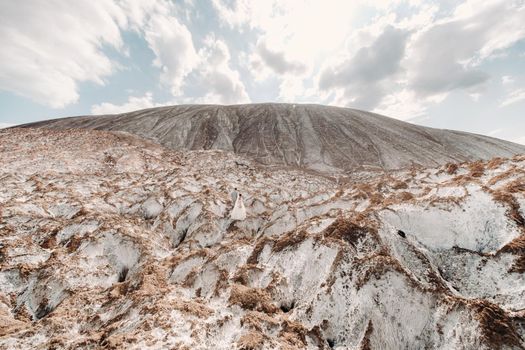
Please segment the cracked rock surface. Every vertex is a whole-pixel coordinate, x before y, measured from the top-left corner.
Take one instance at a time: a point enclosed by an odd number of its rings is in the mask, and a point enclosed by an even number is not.
[[[361,172],[338,181],[318,173],[289,168],[269,168],[234,153],[218,150],[176,151],[121,131],[25,129],[0,130],[0,341],[0,349],[368,349],[522,349],[525,345],[525,156],[381,172]],[[248,215],[246,221],[232,223],[230,191],[235,187],[244,195]]]

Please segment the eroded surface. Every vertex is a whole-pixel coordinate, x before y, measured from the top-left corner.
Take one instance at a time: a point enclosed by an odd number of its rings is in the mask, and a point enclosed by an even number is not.
[[[29,126],[59,129],[78,128],[126,131],[154,141],[174,150],[198,150],[217,149],[236,153],[267,165],[280,165],[295,166],[329,173],[361,169],[397,169],[416,164],[427,166],[436,166],[452,161],[472,161],[497,157],[509,157],[525,153],[525,146],[485,136],[456,131],[435,129],[415,125],[367,112],[352,109],[317,105],[267,103],[229,106],[209,105],[186,105],[155,108],[117,115],[80,117],[51,120],[34,123]]]
[[[524,229],[525,157],[521,157],[388,173],[370,173],[338,184],[332,179],[295,170],[270,171],[240,157],[221,151],[174,152],[124,133],[15,129],[0,131],[0,323],[0,346],[5,348],[226,349],[330,349],[466,349],[523,348],[525,333],[525,234]],[[248,218],[242,222],[231,222],[228,215],[232,205],[228,192],[235,186],[245,195]]]

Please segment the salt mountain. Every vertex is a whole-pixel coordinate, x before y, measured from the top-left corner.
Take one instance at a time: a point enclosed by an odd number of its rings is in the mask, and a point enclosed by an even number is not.
[[[415,164],[434,166],[451,161],[469,161],[499,156],[508,157],[525,152],[525,147],[490,137],[449,130],[442,130],[418,126],[375,114],[352,109],[312,105],[288,104],[251,104],[229,106],[207,105],[187,105],[155,108],[117,115],[76,117],[45,121],[28,125],[32,127],[41,127],[57,129],[82,128],[128,132],[156,142],[166,147],[177,150],[188,150],[215,149],[233,152],[264,164],[296,166],[323,171],[352,170],[364,167],[368,168],[396,169]]]
[[[15,349],[381,349],[520,349],[525,347],[525,150],[522,146],[478,135],[424,128],[359,111],[319,106],[265,104],[238,106],[186,106],[159,108],[116,116],[70,118],[0,131],[0,348]],[[247,220],[234,222],[228,218],[232,205],[229,194],[234,185],[246,196]],[[346,173],[346,181],[334,181],[332,175]]]

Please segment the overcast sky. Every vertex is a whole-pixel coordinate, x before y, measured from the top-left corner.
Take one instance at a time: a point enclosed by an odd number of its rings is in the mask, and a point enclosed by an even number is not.
[[[2,0],[0,7],[0,126],[64,116],[121,112],[169,104],[196,103],[304,102],[353,107],[428,126],[469,131],[525,143],[525,0],[454,1],[308,0],[190,0],[178,1],[156,0],[74,0],[19,1]]]

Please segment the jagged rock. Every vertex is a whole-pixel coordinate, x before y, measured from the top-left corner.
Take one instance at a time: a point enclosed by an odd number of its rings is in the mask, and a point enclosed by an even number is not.
[[[524,347],[525,300],[524,249],[525,156],[470,163],[386,172],[369,171],[342,182],[314,172],[288,168],[271,171],[233,153],[215,150],[177,152],[128,134],[90,130],[9,129],[0,131],[0,144],[10,152],[0,152],[0,255],[0,348],[17,349],[43,348],[210,349],[255,348],[280,349],[518,349]],[[231,224],[229,193],[233,185],[246,196],[247,220]],[[80,211],[55,208],[64,202]],[[118,163],[126,154],[125,167]]]
[[[61,217],[66,219],[70,219],[72,218],[79,213],[81,209],[78,207],[70,205],[66,203],[62,204],[56,205],[48,209],[49,212],[55,217]]]
[[[141,206],[143,213],[145,219],[151,219],[156,217],[162,212],[163,208],[162,204],[160,204],[158,200],[154,198],[148,198]]]

